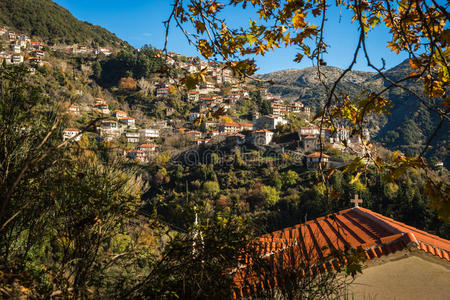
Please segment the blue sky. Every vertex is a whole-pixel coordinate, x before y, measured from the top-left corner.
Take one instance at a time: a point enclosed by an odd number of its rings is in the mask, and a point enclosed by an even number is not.
[[[120,38],[127,41],[136,48],[148,44],[161,49],[164,44],[164,31],[163,21],[167,19],[170,13],[172,0],[134,0],[130,1],[118,0],[53,0],[67,9],[77,18],[103,27],[114,33]],[[342,17],[339,23],[340,12],[336,7],[331,7],[328,13],[328,20],[326,28],[325,41],[330,46],[329,53],[324,56],[325,61],[330,65],[345,68],[351,61],[358,37],[356,24],[351,24],[351,15],[342,10]],[[389,37],[389,32],[381,25],[368,36],[367,45],[373,62],[381,67],[381,58],[385,59],[388,68],[395,66],[408,57],[404,54],[397,55],[385,48]],[[305,58],[299,65],[293,61],[297,49],[291,48],[281,49],[256,59],[259,69],[258,73],[264,73],[291,68],[303,68],[311,66],[311,61]],[[174,26],[170,32],[168,45],[169,50],[182,54],[197,57],[198,53],[194,47],[190,46],[179,30]],[[224,14],[225,18],[234,26],[243,26],[248,24],[250,17],[254,16],[252,10],[245,14],[232,9],[227,9]],[[355,70],[370,71],[364,58],[360,55]]]

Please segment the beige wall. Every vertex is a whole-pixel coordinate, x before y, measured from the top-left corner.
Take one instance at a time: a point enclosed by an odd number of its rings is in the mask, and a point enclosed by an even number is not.
[[[349,298],[357,300],[362,299],[398,299],[431,299],[436,300],[443,299],[450,300],[450,262],[437,258],[429,258],[424,255],[413,255],[409,256],[397,257],[396,260],[389,261],[382,264],[372,265],[363,270],[363,274],[358,276],[350,287]]]

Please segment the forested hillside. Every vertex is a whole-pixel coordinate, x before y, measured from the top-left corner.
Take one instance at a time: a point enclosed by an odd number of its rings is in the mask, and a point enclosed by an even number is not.
[[[37,37],[46,42],[73,44],[81,43],[90,46],[110,46],[117,47],[128,44],[118,38],[112,33],[102,27],[78,20],[67,10],[50,0],[2,0],[0,3],[0,25],[6,26],[31,36]]]

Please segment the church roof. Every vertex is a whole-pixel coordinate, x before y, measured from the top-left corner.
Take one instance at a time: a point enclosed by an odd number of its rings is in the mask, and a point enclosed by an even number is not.
[[[308,222],[260,236],[256,240],[258,251],[261,257],[269,257],[274,264],[281,264],[292,263],[292,258],[286,258],[287,253],[304,252],[300,249],[308,249],[309,263],[325,270],[330,268],[324,264],[332,249],[343,250],[347,247],[362,249],[367,259],[374,259],[408,249],[416,249],[450,262],[450,241],[431,234],[361,207],[355,207],[312,220]],[[251,285],[245,279],[245,269],[236,272],[234,279],[235,285],[233,292],[235,298],[248,296],[253,291],[266,288],[276,284],[276,278],[267,281],[253,279]]]

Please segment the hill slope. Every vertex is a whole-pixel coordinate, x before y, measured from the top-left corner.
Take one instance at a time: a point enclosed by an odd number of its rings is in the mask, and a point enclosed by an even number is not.
[[[371,118],[369,122],[369,127],[375,140],[384,143],[390,149],[399,149],[410,155],[417,154],[426,143],[427,138],[431,135],[439,120],[437,115],[428,111],[416,97],[398,88],[390,89],[386,96],[394,102],[390,115]],[[272,80],[274,84],[269,88],[271,92],[282,95],[293,100],[299,99],[316,111],[323,105],[326,99],[326,90],[318,79],[316,66],[303,69],[293,69],[274,72],[259,77],[266,80]],[[379,91],[388,85],[381,76],[370,72],[351,71],[338,86],[338,91],[344,91],[355,98],[364,90]],[[448,152],[447,154],[450,127],[447,121],[441,129],[432,144],[432,148],[429,152],[428,157],[434,157],[441,160],[446,160],[446,166],[450,163]],[[397,80],[412,72],[409,65],[408,60],[383,73],[390,79]],[[335,67],[327,66],[321,68],[326,82],[333,82],[344,71]],[[419,93],[423,90],[421,83],[411,80],[405,83],[407,87]]]
[[[9,27],[14,30],[27,34],[31,36],[38,37],[49,43],[82,44],[92,46],[105,46],[120,47],[128,44],[120,39],[112,33],[102,27],[93,25],[89,23],[80,21],[77,19],[67,10],[50,0],[2,0],[0,3],[0,24]]]

